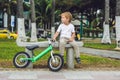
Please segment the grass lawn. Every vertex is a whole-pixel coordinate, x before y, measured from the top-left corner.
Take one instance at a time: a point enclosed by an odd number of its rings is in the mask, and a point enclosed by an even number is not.
[[[96,49],[109,50],[114,50],[114,49],[116,46],[116,44],[107,44],[95,43],[84,43],[84,47],[95,48]]]
[[[75,67],[78,68],[82,69],[83,68],[94,68],[92,69],[99,68],[120,68],[120,60],[111,59],[109,58],[105,58],[97,56],[94,56],[86,54],[81,53],[81,64],[79,64],[79,65],[75,63]],[[14,68],[12,61],[13,57],[17,52],[24,51],[24,48],[20,47],[17,46],[15,40],[1,39],[0,40],[0,68]],[[89,47],[101,49],[106,49],[113,50],[115,46],[115,44],[109,45],[103,45],[99,43],[85,43],[84,47],[85,45],[85,47]],[[34,63],[34,67],[37,68],[46,68],[47,66],[47,60],[49,56],[49,54],[45,55],[44,58],[43,56],[41,60],[38,60],[38,62]],[[37,54],[41,51],[42,51],[42,49],[38,49],[36,50],[35,51],[36,55]],[[63,58],[66,59],[66,57]],[[57,50],[56,52],[58,52]]]

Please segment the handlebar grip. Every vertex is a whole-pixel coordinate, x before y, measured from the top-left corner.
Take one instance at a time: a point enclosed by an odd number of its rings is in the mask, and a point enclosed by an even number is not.
[[[56,40],[51,39],[52,42],[55,42]]]

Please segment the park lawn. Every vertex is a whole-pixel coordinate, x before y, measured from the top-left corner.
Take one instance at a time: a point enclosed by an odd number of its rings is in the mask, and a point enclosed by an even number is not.
[[[95,43],[86,43],[88,42],[84,43],[84,47],[92,48],[105,50],[114,50],[116,46],[116,44],[111,43],[113,44],[107,44]]]
[[[79,65],[75,63],[75,67],[78,68],[120,68],[120,60],[117,60],[108,58],[104,58],[99,56],[95,56],[82,53],[81,54],[81,64],[79,64]],[[15,40],[1,39],[0,40],[0,68],[14,68],[12,61],[13,57],[17,52],[24,51],[24,48],[20,47],[17,46]],[[85,43],[85,45],[83,46],[88,47],[103,49],[106,49],[113,50],[115,46],[115,44],[109,45],[104,45],[97,43]],[[37,68],[46,68],[47,66],[47,60],[50,54],[47,54],[35,63],[34,62],[34,67]],[[44,49],[36,49],[35,52],[36,54],[34,55],[36,55]],[[66,58],[65,56],[64,59],[66,61]],[[58,53],[58,51],[54,51],[57,53]],[[65,66],[66,64],[66,63],[65,61]],[[99,44],[99,48],[98,46]]]

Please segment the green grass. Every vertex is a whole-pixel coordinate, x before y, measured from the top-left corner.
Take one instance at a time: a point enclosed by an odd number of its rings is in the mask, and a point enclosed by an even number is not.
[[[23,49],[25,48],[18,47],[15,42],[15,40],[1,39],[0,40],[0,59],[12,59],[15,53],[21,51],[25,50]]]
[[[10,68],[14,67],[12,63],[13,59],[13,57],[17,52],[24,51],[24,48],[20,47],[19,48],[16,44],[16,41],[15,40],[1,39],[0,40],[0,67],[6,68]],[[120,60],[117,60],[108,58],[104,58],[102,57],[89,55],[81,53],[81,60],[82,64],[80,65],[76,64],[75,66],[78,68],[82,68],[95,67],[115,67],[120,68]],[[115,44],[108,45],[104,45],[99,43],[85,43],[84,47],[85,45],[85,47],[89,47],[101,49],[106,49],[113,50],[115,46]],[[34,64],[35,67],[38,68],[47,66],[47,60],[50,54],[47,54],[38,61],[35,63]],[[40,52],[44,49],[36,49],[35,51],[35,55],[39,54],[39,52]],[[58,53],[58,50],[57,50],[54,52]],[[63,58],[66,60],[66,57]]]
[[[109,58],[105,58],[98,56],[89,55],[85,54],[82,54],[81,57],[81,61],[82,65],[78,66],[80,65],[76,65],[76,68],[81,68],[86,69],[90,68],[94,69],[99,68],[100,69],[109,68],[113,68],[117,69],[115,70],[120,69],[120,60],[113,59]]]
[[[116,46],[116,44],[107,44],[95,43],[84,43],[84,47],[94,48],[97,49],[110,50],[114,50],[114,49]]]
[[[113,64],[114,66],[119,65],[120,66],[120,61],[115,59],[111,59],[111,58],[104,58],[99,56],[93,56],[93,55],[82,54],[82,58],[81,59],[82,59],[82,61],[84,64],[87,64],[90,65],[91,64],[99,65],[99,64]],[[116,62],[113,62],[116,61]],[[119,62],[117,63],[117,62]],[[119,63],[119,64],[118,64]]]
[[[0,59],[8,59],[9,60],[10,59],[11,60],[16,53],[21,51],[25,51],[25,49],[26,48],[17,46],[16,41],[14,40],[12,40],[0,39],[0,50],[1,56],[0,54]],[[43,49],[37,49],[34,51],[35,55],[39,54]]]

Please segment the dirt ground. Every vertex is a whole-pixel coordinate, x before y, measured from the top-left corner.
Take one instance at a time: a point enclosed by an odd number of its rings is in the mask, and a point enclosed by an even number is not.
[[[114,70],[120,70],[120,66],[114,66],[106,64],[98,64],[100,65],[96,64],[97,65],[89,64],[81,64],[83,63],[79,64],[75,63],[75,69],[82,70],[107,70],[107,71],[111,70],[109,71]],[[16,69],[11,61],[3,61],[5,62],[0,62],[0,70],[5,69],[10,69],[15,70]],[[45,61],[40,61],[40,63],[37,63],[33,64],[33,69],[48,69],[47,64],[47,62]],[[65,62],[63,68],[63,69],[67,69],[67,66]]]

